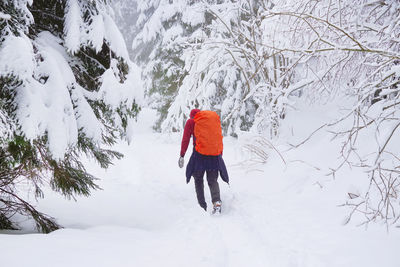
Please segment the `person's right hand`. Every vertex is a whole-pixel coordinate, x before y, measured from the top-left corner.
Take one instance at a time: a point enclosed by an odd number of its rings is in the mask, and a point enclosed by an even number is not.
[[[178,161],[178,165],[181,169],[184,165],[184,158],[181,156]]]

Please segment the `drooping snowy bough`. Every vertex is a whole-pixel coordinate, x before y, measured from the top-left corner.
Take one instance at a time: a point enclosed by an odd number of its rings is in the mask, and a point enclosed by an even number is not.
[[[104,148],[104,145],[113,145],[119,137],[129,140],[130,121],[138,114],[141,97],[141,82],[139,70],[129,59],[124,40],[112,18],[113,12],[107,1],[97,0],[86,1],[76,0],[5,0],[0,3],[0,127],[1,134],[0,141],[0,228],[12,228],[10,217],[16,213],[32,217],[40,231],[49,232],[59,227],[52,218],[40,213],[17,192],[16,186],[22,181],[30,183],[37,197],[43,196],[41,185],[48,182],[53,189],[68,197],[73,197],[78,194],[88,196],[91,189],[96,189],[95,177],[88,173],[80,161],[81,154],[94,158],[105,169],[112,163],[112,159],[123,157],[120,153]]]

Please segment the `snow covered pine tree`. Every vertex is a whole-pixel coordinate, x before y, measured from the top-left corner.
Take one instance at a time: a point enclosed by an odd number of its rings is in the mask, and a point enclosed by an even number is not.
[[[293,73],[287,67],[288,59],[275,50],[261,45],[267,33],[270,38],[271,30],[263,28],[261,12],[273,5],[270,1],[240,0],[220,0],[192,1],[180,0],[172,1],[164,0],[156,1],[136,0],[138,16],[136,23],[131,23],[130,27],[121,26],[126,34],[133,31],[138,33],[133,41],[133,60],[142,66],[146,93],[149,97],[149,103],[159,111],[159,119],[155,128],[163,132],[180,131],[191,109],[195,107],[206,110],[211,109],[217,111],[221,117],[224,134],[235,135],[239,132],[253,129],[259,132],[266,132],[273,136],[279,135],[279,122],[285,115],[289,95],[287,73]],[[115,0],[125,4],[126,0]],[[126,14],[127,19],[133,19]]]
[[[130,119],[136,116],[139,110],[140,90],[134,89],[134,82],[140,85],[140,77],[135,65],[130,62],[124,41],[111,16],[112,11],[107,0],[1,0],[0,5],[0,197],[0,229],[12,229],[16,227],[12,217],[16,214],[33,218],[39,231],[50,232],[60,227],[54,219],[36,210],[34,206],[24,199],[24,190],[16,191],[18,184],[23,182],[31,185],[36,197],[44,197],[41,187],[46,181],[56,191],[69,198],[79,195],[90,196],[90,190],[99,188],[95,182],[96,178],[86,171],[80,160],[81,153],[95,159],[103,168],[107,168],[114,158],[121,158],[123,154],[101,147],[114,144],[118,138],[127,138],[127,130]]]

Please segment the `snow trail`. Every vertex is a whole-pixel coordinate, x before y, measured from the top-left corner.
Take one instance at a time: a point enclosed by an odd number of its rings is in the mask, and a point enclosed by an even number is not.
[[[0,246],[1,266],[123,266],[242,267],[246,266],[297,267],[375,266],[398,267],[398,262],[395,258],[400,242],[400,231],[393,230],[388,234],[380,227],[372,227],[367,231],[358,227],[340,225],[345,212],[337,208],[337,200],[322,188],[313,185],[309,168],[283,169],[274,157],[263,172],[248,172],[239,163],[242,157],[236,140],[229,138],[224,139],[224,154],[231,180],[230,187],[219,179],[224,213],[220,216],[211,216],[210,211],[206,213],[198,206],[192,181],[187,186],[183,169],[178,168],[180,144],[180,134],[167,136],[150,132],[153,112],[145,109],[142,113],[131,146],[121,144],[115,148],[126,155],[106,172],[87,161],[88,170],[101,178],[100,183],[103,190],[97,191],[89,198],[79,198],[77,202],[65,200],[58,195],[48,191],[45,199],[40,202],[39,209],[55,217],[65,228],[49,234],[0,235]],[[209,211],[211,206],[208,187],[205,182],[205,190]],[[186,164],[191,153],[190,147],[184,160]]]

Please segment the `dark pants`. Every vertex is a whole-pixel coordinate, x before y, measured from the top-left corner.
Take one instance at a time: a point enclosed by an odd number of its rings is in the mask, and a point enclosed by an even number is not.
[[[207,209],[207,205],[205,200],[204,191],[204,185],[203,178],[205,171],[195,171],[193,174],[194,179],[195,183],[195,188],[198,202],[201,207],[206,210]],[[214,204],[216,201],[220,201],[220,194],[219,185],[217,181],[218,177],[218,170],[208,170],[206,171],[207,175],[207,180],[211,195],[212,201]]]

